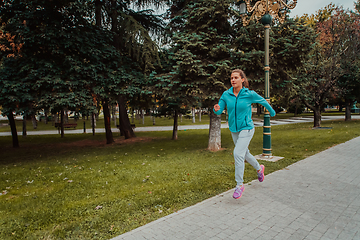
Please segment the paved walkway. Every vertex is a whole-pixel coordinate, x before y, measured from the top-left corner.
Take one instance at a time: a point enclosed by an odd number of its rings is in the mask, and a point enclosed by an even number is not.
[[[232,198],[233,189],[197,204],[162,218],[129,232],[114,238],[113,240],[170,239],[239,239],[243,240],[266,239],[319,239],[323,240],[330,239],[339,239],[343,240],[360,239],[360,141],[360,137],[326,150],[296,163],[282,170],[266,175],[263,183],[256,181],[246,184],[243,196],[237,200]]]
[[[313,117],[309,116],[310,117],[294,117],[283,119],[271,120],[271,125],[279,125],[288,124],[309,122],[313,122]],[[151,126],[149,127],[136,127],[134,132],[155,131],[172,131],[174,126]],[[201,129],[208,129],[210,124],[206,124],[202,125],[180,125],[177,130]],[[27,135],[46,135],[59,134],[58,130],[47,130],[43,131],[27,131]],[[331,120],[337,120],[344,119],[344,116],[322,116],[322,121]],[[72,130],[65,130],[64,133],[67,134],[78,134],[83,133],[83,128],[78,127],[78,129]],[[263,120],[259,121],[254,120],[254,124],[256,127],[263,126]],[[96,128],[95,133],[104,133],[106,129],[102,128]],[[0,132],[0,136],[11,136],[11,132]],[[360,115],[352,115],[352,119],[360,119]],[[224,123],[220,126],[223,128],[228,128],[227,123]],[[119,129],[115,128],[112,128],[112,132],[119,132]],[[86,129],[86,133],[92,133],[92,129]],[[19,130],[18,134],[19,136],[23,134]]]

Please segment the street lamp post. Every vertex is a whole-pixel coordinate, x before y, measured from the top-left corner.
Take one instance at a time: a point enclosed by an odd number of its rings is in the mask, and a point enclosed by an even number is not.
[[[247,26],[252,19],[257,21],[260,19],[265,28],[264,40],[265,44],[265,59],[264,63],[265,81],[265,99],[270,103],[270,81],[269,50],[269,37],[270,25],[273,19],[283,23],[285,19],[287,10],[296,8],[297,0],[287,1],[289,0],[243,0],[240,6],[240,13],[242,17],[243,26]],[[271,139],[271,133],[270,116],[269,112],[265,109],[264,117],[263,132],[263,149],[262,158],[272,158]]]

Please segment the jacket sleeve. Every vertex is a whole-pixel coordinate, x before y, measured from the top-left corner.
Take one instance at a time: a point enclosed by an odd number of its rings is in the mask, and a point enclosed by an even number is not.
[[[276,113],[274,110],[266,100],[255,92],[256,91],[252,91],[252,95],[253,103],[258,103],[265,107],[269,112],[271,117],[273,117],[277,114]]]
[[[220,110],[219,111],[215,111],[213,108],[213,112],[217,115],[221,115],[226,106],[226,103],[224,99],[224,94],[223,94],[220,99],[218,103],[220,107]]]

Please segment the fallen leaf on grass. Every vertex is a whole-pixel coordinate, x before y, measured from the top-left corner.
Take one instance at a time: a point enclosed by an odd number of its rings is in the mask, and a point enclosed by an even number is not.
[[[5,190],[1,192],[0,195],[1,197],[1,195],[5,195],[9,192]]]
[[[94,209],[97,210],[102,209],[102,206],[98,206]]]

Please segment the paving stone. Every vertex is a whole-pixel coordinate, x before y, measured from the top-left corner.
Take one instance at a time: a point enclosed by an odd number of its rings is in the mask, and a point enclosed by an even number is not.
[[[359,240],[360,238],[360,231],[358,230],[355,234],[353,238],[354,239]]]
[[[296,240],[298,239],[301,240],[307,237],[309,233],[310,232],[303,229],[299,228],[301,229],[295,230],[297,231],[293,233],[291,237],[291,239]]]
[[[257,239],[257,238],[265,233],[265,231],[261,229],[257,228],[255,229],[249,233],[247,235],[253,238],[253,239]]]
[[[281,232],[272,239],[277,240],[284,240],[291,239],[291,234],[289,233],[283,232]]]
[[[341,240],[346,239],[353,239],[356,233],[355,232],[343,231],[337,236],[339,237],[335,238]]]
[[[308,240],[317,240],[319,239],[324,235],[320,233],[315,231],[310,232],[308,235],[307,235],[305,239]]]

